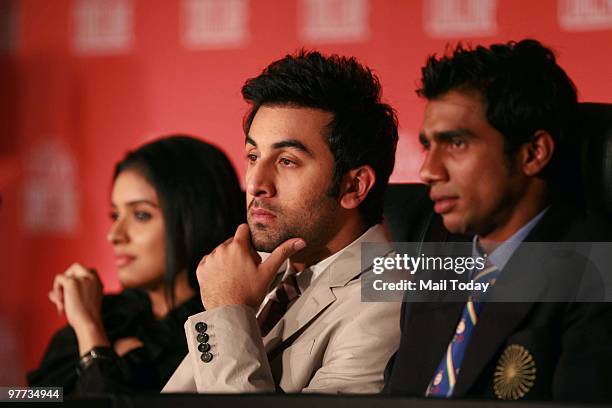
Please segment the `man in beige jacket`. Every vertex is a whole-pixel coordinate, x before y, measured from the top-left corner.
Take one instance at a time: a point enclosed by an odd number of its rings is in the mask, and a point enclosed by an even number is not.
[[[185,325],[189,352],[162,392],[275,392],[374,393],[382,390],[384,365],[399,344],[399,303],[361,303],[360,276],[372,266],[361,263],[362,242],[376,242],[381,256],[392,251],[381,225],[384,192],[393,168],[397,139],[397,120],[391,107],[381,102],[379,80],[355,59],[303,51],[272,63],[258,77],[248,80],[242,90],[243,97],[252,106],[245,119],[247,173],[246,177],[248,223],[238,227],[235,235],[203,259],[197,271],[205,312],[190,317]],[[257,251],[271,253],[264,261]]]

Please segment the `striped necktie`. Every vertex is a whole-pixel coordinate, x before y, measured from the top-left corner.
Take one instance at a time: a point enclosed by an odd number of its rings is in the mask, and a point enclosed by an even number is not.
[[[257,317],[257,321],[262,337],[267,335],[271,329],[275,326],[285,313],[294,300],[296,300],[301,294],[297,281],[295,273],[288,273],[281,281],[273,291]]]
[[[456,381],[470,336],[477,322],[482,305],[477,296],[473,294],[468,297],[467,302],[463,309],[462,314],[453,336],[437,369],[434,376],[430,382],[426,391],[425,396],[429,397],[448,398],[452,395]],[[492,286],[494,285],[499,272],[496,266],[488,262],[484,268],[476,274],[473,280],[479,283],[483,283],[487,282]]]

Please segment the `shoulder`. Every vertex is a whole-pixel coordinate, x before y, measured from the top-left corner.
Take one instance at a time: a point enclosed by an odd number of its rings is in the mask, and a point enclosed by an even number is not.
[[[589,211],[572,206],[562,204],[553,204],[531,234],[529,241],[572,242],[599,241],[612,241],[612,224],[608,218],[603,214],[594,210]]]

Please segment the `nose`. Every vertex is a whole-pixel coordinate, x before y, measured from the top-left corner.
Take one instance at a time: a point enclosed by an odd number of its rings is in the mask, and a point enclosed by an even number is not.
[[[441,154],[436,147],[433,146],[428,150],[426,152],[424,160],[419,172],[419,176],[424,183],[431,185],[441,182],[446,181],[447,177],[447,172]]]
[[[124,218],[120,217],[114,221],[109,230],[107,234],[107,240],[110,244],[115,245],[122,243],[125,243],[129,241],[128,235],[125,226],[125,222]]]
[[[269,166],[261,160],[252,164],[247,168],[246,179],[247,192],[250,196],[257,197],[272,197],[276,194],[275,181],[275,174],[274,169]]]

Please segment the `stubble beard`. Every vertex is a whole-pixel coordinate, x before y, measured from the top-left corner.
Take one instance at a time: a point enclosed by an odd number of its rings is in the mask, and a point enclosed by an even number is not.
[[[248,221],[253,246],[257,251],[266,252],[271,252],[286,240],[293,238],[301,238],[305,240],[307,245],[306,250],[316,252],[318,248],[326,244],[335,229],[334,224],[338,208],[336,200],[327,194],[315,200],[303,204],[298,210],[289,214],[284,210],[277,208],[275,212],[275,225],[271,226],[256,222]]]

